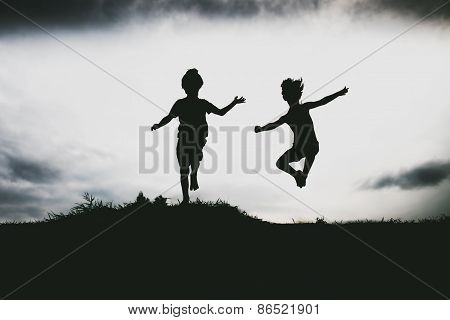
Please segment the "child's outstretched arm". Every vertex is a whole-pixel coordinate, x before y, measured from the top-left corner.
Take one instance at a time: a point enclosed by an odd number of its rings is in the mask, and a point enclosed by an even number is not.
[[[264,131],[272,130],[283,124],[285,122],[281,119],[284,117],[281,117],[281,118],[273,122],[267,124],[261,127],[262,126],[255,126],[254,130],[256,134],[257,133]]]
[[[314,102],[308,102],[304,104],[304,105],[310,109],[312,109],[327,104],[335,99],[340,96],[346,95],[347,94],[349,89],[347,87],[343,87],[345,88],[331,95],[325,97],[318,101]]]
[[[240,97],[240,99],[237,95],[232,102],[227,106],[221,109],[214,107],[211,110],[211,112],[217,115],[223,116],[228,112],[234,107],[238,104],[241,104],[246,102],[246,100],[244,97]]]
[[[159,123],[153,125],[151,128],[152,131],[156,130],[163,126],[167,124],[173,119],[177,116],[170,114],[169,114],[163,118],[162,119]]]

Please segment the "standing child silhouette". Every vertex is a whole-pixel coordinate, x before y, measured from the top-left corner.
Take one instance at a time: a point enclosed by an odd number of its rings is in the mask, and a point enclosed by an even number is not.
[[[294,134],[294,143],[291,149],[288,150],[277,160],[276,165],[279,169],[289,174],[295,178],[297,185],[301,188],[305,186],[308,175],[312,165],[319,150],[319,143],[316,136],[312,119],[309,112],[310,110],[328,103],[340,96],[346,95],[348,91],[347,87],[318,101],[314,102],[300,103],[300,99],[302,95],[304,86],[302,79],[296,80],[289,78],[281,83],[283,99],[289,104],[289,108],[288,112],[277,120],[262,127],[256,125],[255,130],[256,133],[263,131],[271,130],[285,123],[289,125]],[[289,165],[290,163],[299,161],[305,157],[305,161],[303,171],[299,170],[297,171]]]
[[[206,143],[206,139],[208,135],[208,125],[206,119],[206,114],[213,113],[222,116],[238,104],[245,103],[245,98],[236,96],[232,102],[221,110],[206,100],[198,97],[199,90],[203,85],[203,80],[196,69],[191,69],[186,72],[182,79],[182,87],[186,93],[186,97],[175,102],[169,114],[162,119],[159,123],[152,126],[150,130],[155,130],[167,124],[177,116],[180,123],[178,129],[178,140],[176,152],[180,170],[180,177],[183,195],[183,202],[184,204],[189,202],[189,171],[190,173],[190,190],[194,191],[199,188],[197,174],[199,168],[200,162],[203,158],[203,154],[202,150]]]

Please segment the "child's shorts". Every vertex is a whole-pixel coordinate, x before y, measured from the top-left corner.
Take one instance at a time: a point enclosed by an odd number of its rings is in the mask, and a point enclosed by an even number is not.
[[[299,160],[303,158],[310,158],[314,157],[318,154],[319,150],[319,143],[317,142],[312,142],[302,146],[293,146],[289,151],[293,153],[293,158],[297,158]]]
[[[206,144],[206,138],[202,138],[196,143],[184,143],[179,138],[176,151],[177,153],[177,157],[180,168],[187,168],[196,162],[200,162],[203,158],[203,149]]]

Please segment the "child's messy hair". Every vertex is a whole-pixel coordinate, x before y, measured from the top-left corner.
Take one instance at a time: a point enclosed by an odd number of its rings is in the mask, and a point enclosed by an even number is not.
[[[182,88],[187,92],[198,92],[203,85],[203,80],[201,76],[199,74],[197,69],[193,68],[194,69],[189,69],[185,74],[182,79]]]
[[[288,78],[283,81],[281,85],[282,89],[291,94],[294,94],[299,96],[297,97],[301,97],[303,92],[304,84],[302,78],[301,79],[297,79],[295,80],[291,78]]]

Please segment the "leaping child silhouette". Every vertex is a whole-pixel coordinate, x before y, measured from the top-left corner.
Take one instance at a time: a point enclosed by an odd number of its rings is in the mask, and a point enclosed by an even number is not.
[[[289,104],[289,108],[288,112],[277,120],[264,126],[255,126],[255,133],[263,131],[271,130],[285,123],[289,125],[294,134],[294,143],[291,149],[288,150],[277,160],[276,165],[279,169],[289,174],[295,178],[297,185],[301,188],[305,186],[308,175],[312,165],[319,150],[319,143],[316,136],[312,119],[309,112],[310,110],[328,103],[340,96],[346,95],[348,91],[347,87],[318,101],[314,102],[300,103],[300,99],[302,95],[304,86],[302,79],[296,80],[289,78],[281,83],[283,99]],[[305,162],[303,170],[296,170],[290,166],[290,163],[299,161],[305,157]]]
[[[191,69],[186,72],[182,79],[182,87],[186,93],[186,97],[175,102],[169,114],[162,119],[159,123],[152,126],[150,130],[155,130],[167,124],[177,116],[180,123],[178,129],[177,157],[180,169],[180,177],[183,195],[183,204],[189,203],[189,190],[194,191],[199,188],[197,174],[199,168],[200,162],[203,158],[203,154],[202,150],[206,143],[206,139],[208,135],[208,126],[205,115],[211,113],[222,116],[238,104],[245,103],[245,98],[236,96],[232,102],[221,110],[206,100],[198,97],[199,90],[203,85],[203,80],[196,69]],[[189,186],[189,171],[190,173],[190,189]]]

